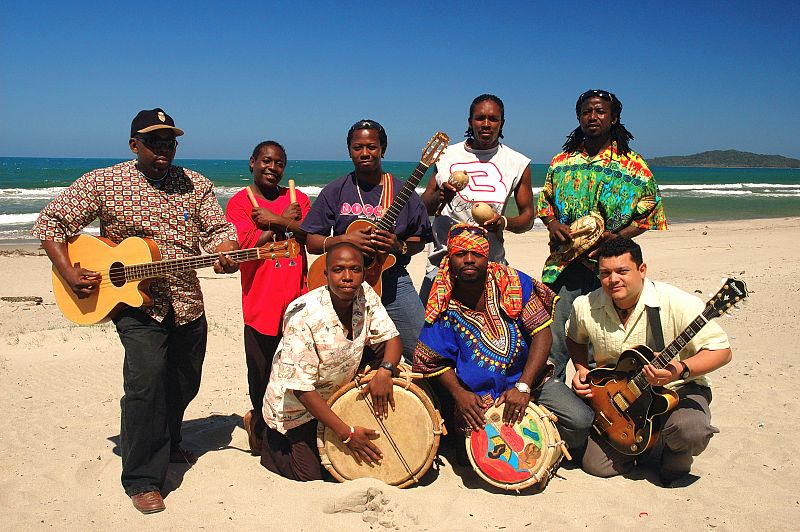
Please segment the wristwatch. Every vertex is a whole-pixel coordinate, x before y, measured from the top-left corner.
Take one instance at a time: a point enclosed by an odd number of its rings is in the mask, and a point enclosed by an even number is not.
[[[400,251],[400,255],[406,255],[408,250],[407,242],[403,241],[399,241],[399,242],[398,246]]]
[[[388,361],[387,361],[380,363],[379,368],[388,369],[393,376],[395,375],[397,370],[396,369],[395,365]]]
[[[514,385],[516,389],[522,393],[525,393],[530,394],[531,390],[530,386],[525,383],[519,381]]]
[[[680,362],[682,369],[679,375],[679,378],[683,380],[690,378],[691,374],[690,370],[688,366],[685,362],[681,361]]]

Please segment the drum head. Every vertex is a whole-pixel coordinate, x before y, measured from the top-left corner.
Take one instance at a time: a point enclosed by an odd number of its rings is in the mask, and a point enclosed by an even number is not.
[[[384,455],[380,465],[358,464],[347,447],[333,431],[321,424],[318,433],[318,446],[323,464],[337,480],[343,481],[366,477],[377,478],[388,484],[404,487],[413,483],[427,471],[438,448],[440,427],[440,418],[427,397],[418,387],[412,384],[406,389],[396,383],[400,380],[396,378],[393,391],[396,408],[389,411],[388,418],[378,421],[369,405],[369,394],[359,394],[354,386],[333,401],[331,408],[342,420],[351,425],[377,430],[380,434],[374,441]]]
[[[560,461],[561,454],[560,445],[553,445],[560,440],[557,430],[547,414],[533,403],[529,403],[523,422],[512,425],[505,425],[502,420],[503,406],[493,406],[488,409],[485,415],[487,423],[484,429],[470,432],[466,440],[466,450],[475,471],[485,480],[496,487],[519,490],[549,479],[549,469]]]

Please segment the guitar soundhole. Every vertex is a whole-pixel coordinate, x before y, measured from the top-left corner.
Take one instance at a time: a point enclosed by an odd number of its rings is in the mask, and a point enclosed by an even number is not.
[[[121,262],[115,262],[110,266],[109,271],[109,280],[115,287],[119,287],[123,286],[126,282],[124,266]]]

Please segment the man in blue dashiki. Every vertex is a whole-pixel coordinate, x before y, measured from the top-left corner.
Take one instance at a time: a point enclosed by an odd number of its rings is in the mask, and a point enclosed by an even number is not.
[[[503,422],[516,423],[522,420],[528,402],[533,400],[549,409],[558,416],[557,427],[561,436],[571,449],[584,447],[594,414],[563,382],[551,378],[553,368],[547,362],[551,341],[550,324],[557,297],[549,288],[520,271],[488,260],[489,247],[485,229],[467,224],[455,224],[449,232],[447,255],[442,260],[427,303],[425,321],[414,355],[413,370],[431,378],[441,401],[446,423],[462,434],[484,427],[484,410],[493,402],[504,405]]]

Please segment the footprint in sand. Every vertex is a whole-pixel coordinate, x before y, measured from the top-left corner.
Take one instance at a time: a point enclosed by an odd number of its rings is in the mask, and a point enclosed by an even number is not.
[[[399,491],[399,489],[384,485],[364,487],[362,483],[371,481],[373,479],[362,479],[356,482],[362,485],[352,489],[339,498],[327,502],[323,507],[323,512],[327,514],[346,513],[360,513],[364,522],[379,525],[386,528],[404,528],[417,524],[417,519],[401,509],[397,502],[391,499],[388,495],[393,490]]]

